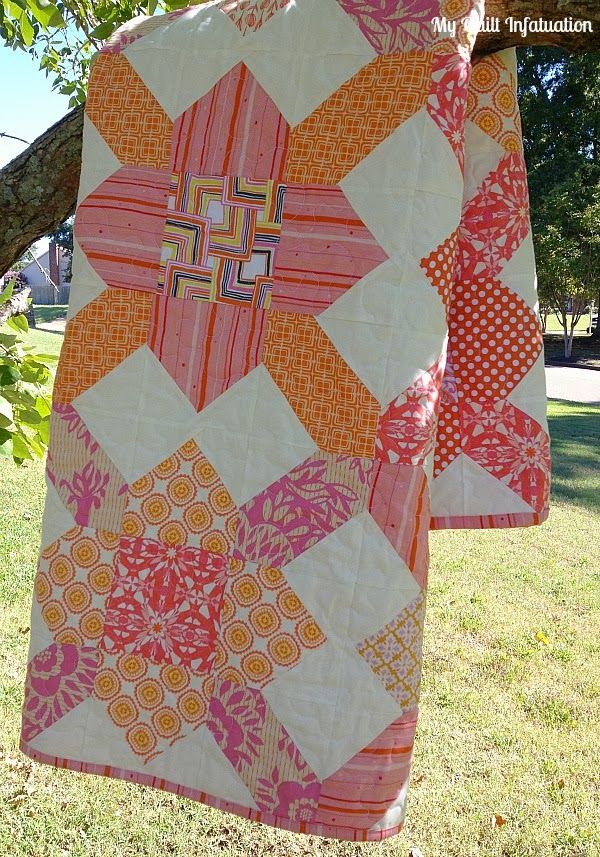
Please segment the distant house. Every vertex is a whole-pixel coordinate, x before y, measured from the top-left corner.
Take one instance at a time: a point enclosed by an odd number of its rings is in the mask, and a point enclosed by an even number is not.
[[[67,252],[51,241],[47,251],[38,256],[22,269],[22,273],[31,289],[33,304],[68,304],[70,285],[67,279],[69,270],[69,258]]]

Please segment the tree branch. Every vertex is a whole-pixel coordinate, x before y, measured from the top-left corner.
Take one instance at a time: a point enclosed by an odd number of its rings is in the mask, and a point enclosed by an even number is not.
[[[22,153],[0,171],[0,275],[4,273],[32,243],[52,231],[73,212],[76,200],[81,162],[81,142],[83,126],[83,107],[78,107],[41,135]]]
[[[0,275],[5,272],[33,242],[52,231],[73,212],[76,200],[80,169],[83,108],[79,107],[43,134],[24,152],[0,171],[0,210],[2,214],[2,227],[0,231]],[[480,56],[513,46],[540,45],[555,45],[574,52],[600,50],[600,3],[596,0],[487,0],[486,16],[500,18],[500,33],[480,33],[476,42],[474,56]],[[518,32],[512,32],[504,22],[510,16],[517,19],[530,18],[556,22],[567,18],[592,21],[593,33],[530,33],[523,39]]]
[[[489,54],[509,47],[520,46],[551,45],[561,47],[570,52],[587,52],[600,50],[600,3],[596,0],[486,0],[486,18],[496,17],[500,19],[499,33],[480,33],[477,38],[474,51],[475,56]],[[511,32],[509,25],[505,21],[510,18],[522,20],[528,17],[535,20],[542,19],[546,22],[556,22],[571,18],[575,21],[590,21],[594,32],[552,32],[548,33],[528,32],[526,38],[521,37],[519,31]]]

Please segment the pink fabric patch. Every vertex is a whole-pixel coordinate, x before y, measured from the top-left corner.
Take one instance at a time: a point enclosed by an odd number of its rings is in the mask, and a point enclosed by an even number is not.
[[[357,753],[338,770],[326,778],[322,783],[317,820],[326,825],[355,825],[362,828],[370,828],[384,816],[391,806],[397,802],[409,778],[418,711],[414,708],[388,726],[368,745]],[[385,765],[381,764],[385,757]]]
[[[171,159],[172,172],[189,172],[210,176],[250,176],[254,179],[269,179],[281,182],[288,148],[289,126],[273,102],[243,63],[239,63],[204,96],[187,110],[175,121]]]
[[[226,558],[200,549],[185,547],[171,547],[149,539],[122,537],[116,564],[116,572],[106,607],[105,630],[102,647],[109,652],[126,652],[139,654],[155,663],[182,664],[198,674],[208,673],[214,659],[215,645],[220,623],[220,610],[227,574]]]
[[[523,157],[517,153],[509,152],[502,157],[498,165],[482,183],[474,197],[464,205],[459,235],[459,250],[457,261],[460,271],[460,279],[467,280],[482,276],[496,277],[505,263],[517,250],[530,230],[527,177]]]
[[[47,475],[67,508],[72,512],[75,522],[82,526],[91,526],[111,532],[119,532],[125,501],[126,484],[123,477],[92,435],[76,410],[71,405],[54,402],[52,407],[51,430],[54,442],[47,459]]]
[[[356,213],[339,187],[287,184],[280,242],[275,258],[273,291],[271,309],[306,313],[316,315],[332,303],[374,268],[389,258]]]
[[[199,412],[231,386],[245,376],[260,363],[267,316],[263,310],[213,302],[185,300],[163,296],[156,296],[153,309],[149,345],[168,372]]]
[[[157,288],[161,247],[167,212],[170,176],[167,171],[146,167],[123,167],[106,180],[80,204],[76,217],[74,234],[92,266],[109,286],[153,291]]]
[[[395,0],[338,0],[343,9],[354,18],[363,33],[378,53],[384,54],[408,51],[428,46],[437,39],[431,20],[440,14],[440,0],[405,0],[400,4]]]
[[[28,665],[26,679],[22,721],[22,736],[24,740],[30,741],[78,705],[92,694],[100,653],[95,648],[53,643],[34,656]]]
[[[421,467],[376,462],[369,501],[369,512],[410,570],[422,589],[426,588],[429,557],[428,542],[428,532],[430,515],[429,494],[425,473]]]
[[[240,508],[240,520],[235,551],[236,555],[255,562],[280,567],[305,551],[364,508],[369,487],[373,465],[371,460],[355,458],[350,456],[316,453]]]
[[[464,172],[464,127],[471,65],[460,54],[448,53],[440,53],[434,58],[432,68],[432,89],[427,101],[427,111],[438,125],[448,140],[458,160],[461,171]]]
[[[285,728],[277,719],[260,691],[224,680],[216,682],[214,693],[209,706],[209,718],[207,724],[219,746],[248,787],[260,809],[283,817],[300,821],[309,821],[315,817],[320,793],[320,784]]]
[[[380,417],[376,445],[375,457],[384,461],[406,464],[422,465],[434,446],[439,394],[445,361],[442,356],[437,363],[423,374],[391,403]]]
[[[461,410],[461,422],[464,452],[482,467],[524,499],[537,512],[541,512],[547,506],[550,486],[550,445],[548,435],[535,420],[507,401],[491,402],[483,403],[467,403]]]

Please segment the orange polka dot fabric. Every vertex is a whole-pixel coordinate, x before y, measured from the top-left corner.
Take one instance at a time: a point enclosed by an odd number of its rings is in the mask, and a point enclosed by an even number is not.
[[[454,370],[462,398],[469,401],[505,399],[515,389],[537,360],[543,347],[542,335],[538,318],[531,308],[517,295],[497,280],[479,277],[466,284],[457,283],[453,291],[449,319]]]
[[[276,828],[356,843],[389,839],[403,829],[420,700],[430,528],[529,526],[547,516],[550,470],[526,175],[517,105],[514,49],[470,63],[484,0],[215,0],[128,22],[113,35],[93,61],[87,104],[69,317],[55,384],[46,475],[48,486],[32,604],[20,747],[29,758],[58,767],[143,784]],[[431,21],[439,15],[454,25],[440,31]]]

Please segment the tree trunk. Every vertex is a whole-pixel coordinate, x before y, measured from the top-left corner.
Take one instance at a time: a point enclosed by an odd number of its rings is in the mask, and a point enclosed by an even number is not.
[[[2,214],[2,227],[0,231],[0,275],[6,271],[33,242],[52,231],[74,210],[80,171],[83,110],[80,106],[43,134],[24,152],[0,171],[0,210]],[[600,3],[596,0],[486,0],[486,16],[500,18],[500,32],[481,32],[477,38],[474,55],[479,56],[517,45],[558,45],[569,51],[600,51]],[[593,32],[538,33],[529,31],[525,39],[517,32],[512,32],[504,20],[509,17],[521,20],[526,17],[554,22],[570,18],[591,21]]]

